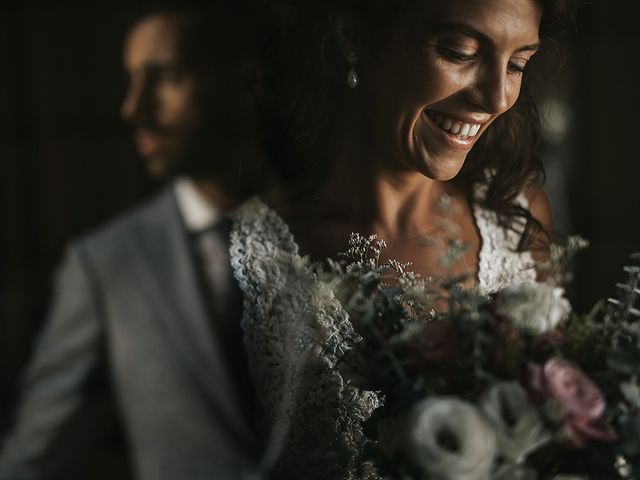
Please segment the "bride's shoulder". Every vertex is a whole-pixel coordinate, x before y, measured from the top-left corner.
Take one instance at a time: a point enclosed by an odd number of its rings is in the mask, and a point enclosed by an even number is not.
[[[553,236],[554,228],[551,205],[548,197],[540,183],[532,181],[525,185],[516,198],[515,203],[519,206],[529,211],[532,217],[539,222],[544,231]],[[473,184],[472,189],[472,197],[477,206],[486,207],[485,201],[490,181],[490,175],[487,173],[487,181]]]
[[[550,234],[553,234],[554,228],[551,205],[548,197],[541,185],[534,183],[530,183],[523,189],[522,196],[527,200],[527,207],[532,216],[538,221],[544,230]]]

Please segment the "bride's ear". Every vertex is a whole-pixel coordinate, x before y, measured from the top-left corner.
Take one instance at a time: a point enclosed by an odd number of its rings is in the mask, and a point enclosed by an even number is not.
[[[353,12],[345,11],[331,17],[332,32],[334,36],[340,54],[346,59],[351,53],[361,53],[362,47],[362,23]]]

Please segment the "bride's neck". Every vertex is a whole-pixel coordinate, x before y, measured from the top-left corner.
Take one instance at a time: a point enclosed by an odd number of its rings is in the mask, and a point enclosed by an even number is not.
[[[449,192],[452,185],[430,179],[420,173],[409,169],[396,159],[390,158],[368,139],[372,137],[366,133],[362,120],[354,116],[345,120],[338,132],[334,154],[328,159],[330,171],[328,178],[310,197],[318,210],[331,213],[347,223],[359,223],[379,231],[385,231],[389,233],[410,231],[418,227],[423,229],[427,220],[433,216],[442,195]]]

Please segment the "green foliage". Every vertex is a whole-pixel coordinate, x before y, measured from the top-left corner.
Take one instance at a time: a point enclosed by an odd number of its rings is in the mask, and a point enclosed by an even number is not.
[[[355,233],[350,236],[348,250],[339,256],[338,261],[315,266],[317,278],[331,288],[348,314],[359,338],[348,345],[337,367],[358,387],[384,393],[385,405],[366,421],[365,432],[372,442],[368,447],[368,453],[382,473],[391,478],[418,479],[419,475],[400,451],[390,452],[384,441],[384,426],[399,417],[418,401],[428,396],[453,395],[474,403],[494,384],[524,378],[530,362],[542,365],[551,357],[563,357],[578,365],[601,389],[608,401],[605,418],[619,433],[620,441],[612,447],[592,447],[583,454],[569,455],[556,448],[548,459],[552,466],[539,469],[545,476],[574,469],[585,475],[589,468],[604,468],[609,478],[631,478],[640,471],[640,310],[640,266],[633,263],[624,267],[626,281],[617,285],[618,297],[599,302],[586,314],[573,314],[556,331],[560,338],[518,331],[494,310],[493,299],[479,294],[477,290],[464,287],[467,275],[423,279],[410,271],[410,265],[391,260],[381,261],[386,244],[375,236],[363,236]],[[552,246],[547,260],[536,266],[552,285],[561,285],[571,277],[565,272],[573,257],[589,243],[578,237],[572,237],[565,244]],[[454,239],[443,243],[445,251],[440,263],[448,270],[462,260],[468,251],[468,246]],[[630,260],[640,263],[640,254],[633,254]],[[538,461],[545,456],[545,452],[532,456]],[[442,208],[451,208],[445,199]]]
[[[569,236],[564,243],[551,244],[546,259],[536,263],[535,268],[550,284],[561,285],[566,284],[572,280],[571,264],[577,254],[589,246],[589,242],[585,239],[579,236]]]

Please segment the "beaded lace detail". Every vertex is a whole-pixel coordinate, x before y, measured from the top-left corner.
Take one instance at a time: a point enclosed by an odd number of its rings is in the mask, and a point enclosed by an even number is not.
[[[266,468],[273,468],[274,478],[298,479],[378,478],[367,465],[360,472],[362,448],[365,442],[361,425],[383,401],[375,392],[363,391],[349,384],[335,368],[337,360],[345,350],[345,345],[357,338],[348,316],[330,289],[315,277],[308,258],[299,256],[299,249],[288,227],[278,215],[258,198],[252,198],[236,211],[230,238],[231,266],[245,298],[242,325],[249,364],[261,409],[267,449],[264,461]],[[481,207],[483,191],[478,189],[473,209],[482,243],[479,259],[479,289],[484,293],[490,293],[510,282],[535,280],[534,270],[526,268],[531,264],[531,255],[514,253],[513,248],[518,242],[519,234],[501,228],[494,213]],[[523,196],[520,200],[526,208],[526,201]]]

